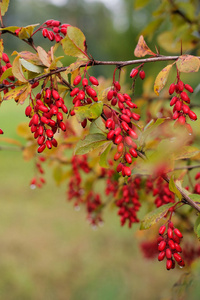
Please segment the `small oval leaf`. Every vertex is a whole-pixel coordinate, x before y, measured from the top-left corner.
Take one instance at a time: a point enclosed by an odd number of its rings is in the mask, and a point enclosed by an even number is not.
[[[157,96],[158,96],[161,90],[162,90],[166,83],[168,78],[169,73],[173,65],[174,64],[169,64],[171,65],[168,65],[160,71],[156,78],[154,85],[154,91]]]

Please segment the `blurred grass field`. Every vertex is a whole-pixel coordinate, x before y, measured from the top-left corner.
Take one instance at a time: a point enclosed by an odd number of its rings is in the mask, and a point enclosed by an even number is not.
[[[0,207],[0,300],[45,300],[113,300],[136,299],[149,300],[168,299],[172,285],[179,279],[180,271],[167,272],[163,264],[156,261],[149,261],[143,258],[138,248],[134,229],[121,228],[118,216],[116,211],[107,211],[104,216],[104,226],[94,231],[86,221],[86,215],[84,211],[76,212],[72,203],[66,201],[66,184],[57,188],[52,178],[50,169],[46,169],[46,176],[47,184],[41,189],[30,190],[29,183],[33,175],[33,162],[24,162],[20,152],[1,150],[0,155],[0,188],[1,192]],[[5,132],[4,137],[16,138],[16,127],[19,121],[26,121],[24,114],[24,107],[17,106],[12,102],[2,104],[0,112],[0,126]]]

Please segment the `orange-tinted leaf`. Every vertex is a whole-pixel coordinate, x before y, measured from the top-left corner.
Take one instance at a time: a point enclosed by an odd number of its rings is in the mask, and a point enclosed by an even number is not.
[[[0,141],[1,141],[14,145],[21,147],[22,146],[21,142],[20,142],[17,140],[11,138],[5,137],[0,137]]]
[[[196,57],[191,55],[181,55],[176,62],[177,67],[180,73],[181,72],[189,73],[192,72],[198,72],[200,64],[200,62],[199,58]]]
[[[40,59],[45,66],[50,67],[51,63],[50,58],[47,53],[42,47],[38,46],[37,49],[38,54]]]
[[[162,90],[166,83],[168,78],[169,73],[173,64],[169,64],[171,65],[168,65],[160,71],[156,78],[154,85],[154,91],[156,95],[159,95],[160,91]]]
[[[153,56],[157,55],[150,50],[150,49],[147,45],[145,41],[143,36],[141,35],[139,38],[138,43],[134,51],[134,55],[137,57],[143,57],[147,55],[151,55]]]

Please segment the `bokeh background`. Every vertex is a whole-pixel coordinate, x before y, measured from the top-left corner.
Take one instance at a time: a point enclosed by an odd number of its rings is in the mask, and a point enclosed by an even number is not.
[[[164,266],[156,260],[146,260],[138,247],[138,224],[131,229],[122,228],[115,210],[110,210],[105,213],[103,226],[95,230],[86,222],[86,216],[84,211],[75,211],[72,204],[67,201],[66,192],[67,184],[57,187],[52,177],[51,170],[45,167],[47,184],[41,189],[30,189],[29,183],[34,173],[34,162],[24,162],[21,152],[10,150],[10,146],[0,145],[0,300],[45,300],[114,300],[137,299],[148,300],[169,299],[172,286],[180,277],[182,270],[177,269],[170,272],[166,271]],[[64,23],[69,23],[80,28],[85,34],[89,51],[97,60],[124,60],[133,59],[133,54],[140,32],[152,18],[151,13],[159,1],[151,1],[146,8],[135,11],[133,0],[67,0],[33,0],[10,0],[10,7],[4,19],[5,26],[15,25],[22,26],[38,23],[42,24],[46,19],[56,19]],[[17,136],[16,129],[18,123],[27,121],[24,114],[24,107],[10,101],[2,103],[0,111],[0,127],[6,132],[4,136],[26,142],[21,138]],[[4,45],[10,55],[14,50],[21,51],[29,48],[14,37],[5,37]],[[94,71],[96,76],[112,76],[113,67],[97,67]],[[36,35],[36,43],[47,49],[51,45],[40,33]],[[146,68],[147,73],[155,72],[155,67],[150,66]],[[154,51],[155,40],[153,36],[149,43]],[[162,63],[157,68],[161,69]]]

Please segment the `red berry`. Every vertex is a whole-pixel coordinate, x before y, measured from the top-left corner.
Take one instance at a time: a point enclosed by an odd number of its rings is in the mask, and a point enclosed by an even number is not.
[[[161,251],[163,251],[166,247],[166,242],[164,240],[160,242],[158,246],[158,250]]]
[[[56,91],[58,90],[53,89],[52,91],[52,95],[55,100],[61,99],[60,98],[60,96],[58,92]]]
[[[46,144],[41,144],[43,145],[39,146],[37,152],[38,150],[38,154],[39,153],[43,152],[46,147]]]
[[[121,143],[123,138],[122,135],[117,135],[114,139],[114,143],[117,144]]]
[[[5,63],[9,63],[10,61],[8,55],[6,53],[2,53],[2,59]]]
[[[182,92],[184,88],[184,83],[181,81],[179,81],[178,84],[178,88],[180,92]]]
[[[88,82],[87,78],[83,78],[82,83],[83,87],[84,87],[88,86]]]
[[[166,257],[167,259],[171,259],[172,255],[171,249],[167,248],[166,251]]]
[[[125,154],[125,159],[127,163],[131,164],[132,162],[132,158],[130,154],[128,153]]]
[[[93,85],[98,86],[99,84],[98,80],[93,76],[90,76],[89,79],[92,84]]]
[[[177,237],[182,238],[183,236],[181,232],[180,233],[179,229],[175,228],[174,230],[174,234],[175,233]]]
[[[166,229],[166,226],[164,225],[162,225],[159,230],[159,234],[162,235],[163,235]]]
[[[46,140],[46,145],[48,149],[51,149],[52,148],[52,144],[50,140]]]
[[[172,228],[168,228],[167,233],[168,236],[171,240],[173,236],[173,232]]]
[[[118,81],[116,81],[115,80],[114,85],[117,91],[120,91],[121,89],[121,87]]]
[[[163,252],[160,252],[158,256],[158,260],[161,261],[165,258],[165,253],[166,255],[165,251],[161,251]]]
[[[145,71],[143,70],[142,69],[139,73],[140,78],[143,80],[145,77]]]
[[[30,116],[32,109],[33,108],[29,105],[30,106],[27,106],[25,110],[25,114],[27,117]]]
[[[0,129],[0,134],[3,134],[4,133],[2,129]]]
[[[167,259],[166,264],[166,269],[168,270],[172,269],[173,264],[171,259]]]
[[[187,94],[186,92],[183,92],[179,95],[181,95],[181,99],[186,102],[189,103],[190,103],[190,99]]]
[[[189,84],[185,84],[185,86],[184,86],[186,90],[187,90],[191,93],[193,93],[193,89]]]
[[[188,113],[188,117],[189,116],[191,120],[197,120],[197,116],[194,112],[190,110]]]
[[[134,148],[130,148],[129,151],[130,154],[135,158],[138,156],[137,152]]]
[[[124,169],[124,174],[129,177],[131,176],[131,169],[129,167],[125,166]]]
[[[79,84],[82,78],[81,75],[77,75],[74,80],[73,82],[73,86],[74,84],[75,86]]]
[[[179,97],[174,96],[171,100],[170,102],[170,106],[172,106],[177,102],[178,98]]]
[[[175,89],[175,85],[176,84],[172,83],[169,88],[169,93],[170,95],[174,93]]]
[[[43,27],[42,34],[44,38],[48,37],[48,31],[45,27],[44,29]]]
[[[130,77],[132,78],[136,76],[138,73],[138,69],[134,68],[133,68],[130,73]]]

